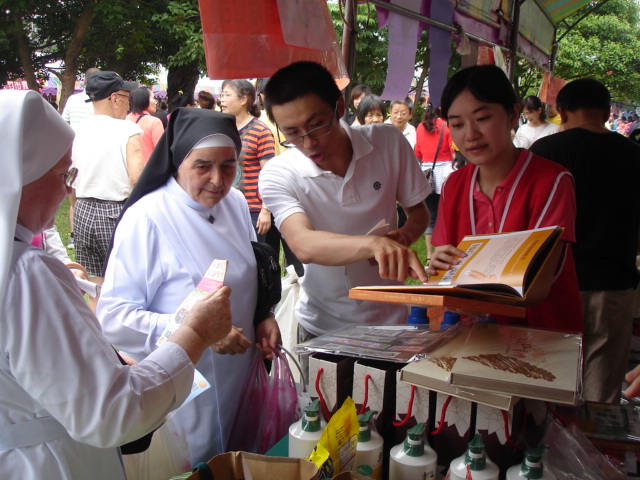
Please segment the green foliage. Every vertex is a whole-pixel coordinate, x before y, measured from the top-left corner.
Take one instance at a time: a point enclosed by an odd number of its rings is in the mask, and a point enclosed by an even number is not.
[[[579,23],[560,41],[554,72],[557,77],[570,81],[579,78],[590,77],[602,82],[610,90],[613,102],[634,105],[640,104],[640,62],[636,53],[640,50],[640,6],[636,0],[611,0],[597,10],[591,13]],[[542,70],[520,59],[516,71],[515,87],[520,97],[537,93],[542,79]],[[568,25],[572,25],[593,6],[589,5],[575,13],[559,25],[557,37],[560,38],[567,31]]]
[[[352,85],[365,84],[369,86],[375,94],[380,94],[384,88],[387,73],[388,29],[379,30],[375,6],[366,3],[357,6],[356,22],[357,36],[354,74],[352,80]],[[342,44],[344,7],[339,3],[327,3],[340,44]]]
[[[636,53],[640,50],[640,7],[637,2],[625,0],[612,0],[588,16],[564,37],[560,44],[555,72],[558,77],[568,80],[586,77],[593,77],[609,87],[614,102],[640,104],[640,62]],[[568,18],[568,23],[583,14],[582,10]],[[560,27],[559,36],[564,32]]]
[[[202,37],[203,36],[197,0],[169,0],[166,11],[152,16],[152,21],[162,30],[164,35],[171,39],[171,46],[166,50],[173,51],[167,57],[165,65],[179,67],[198,61],[204,71],[204,49]]]

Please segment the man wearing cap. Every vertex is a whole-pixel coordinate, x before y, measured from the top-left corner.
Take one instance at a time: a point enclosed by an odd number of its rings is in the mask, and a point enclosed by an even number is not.
[[[86,268],[92,281],[102,285],[102,272],[103,266],[117,218],[143,168],[140,137],[142,130],[135,123],[124,120],[129,110],[129,92],[138,87],[138,83],[125,81],[114,71],[97,72],[88,78],[86,92],[94,107],[95,116],[78,127],[73,145],[73,163],[79,172],[75,185],[76,203],[73,223],[76,251],[76,260]]]

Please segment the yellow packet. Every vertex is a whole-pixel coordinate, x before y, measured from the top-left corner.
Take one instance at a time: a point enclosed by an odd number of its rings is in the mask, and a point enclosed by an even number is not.
[[[319,470],[319,480],[331,478],[340,473],[351,470],[355,458],[359,428],[355,404],[349,396],[340,408],[332,417],[328,423],[317,445],[307,459],[316,464]]]

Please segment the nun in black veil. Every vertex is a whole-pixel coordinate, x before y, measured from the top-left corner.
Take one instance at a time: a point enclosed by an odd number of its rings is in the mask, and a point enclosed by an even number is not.
[[[152,352],[167,323],[182,301],[197,286],[213,259],[229,259],[225,283],[232,288],[231,301],[233,328],[229,336],[204,353],[196,366],[212,386],[174,414],[173,418],[185,431],[193,465],[226,451],[233,420],[257,348],[263,356],[270,358],[272,351],[280,341],[280,333],[274,317],[269,315],[254,327],[253,320],[258,292],[256,262],[251,243],[255,235],[246,201],[242,193],[231,187],[236,175],[241,144],[233,116],[208,110],[181,108],[172,113],[168,127],[149,160],[124,209],[115,232],[97,312],[108,340],[136,360],[140,360]]]

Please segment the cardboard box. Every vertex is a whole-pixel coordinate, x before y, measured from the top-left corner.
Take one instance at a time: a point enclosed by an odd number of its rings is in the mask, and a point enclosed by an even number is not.
[[[244,452],[229,452],[216,456],[207,462],[215,480],[245,480],[243,462],[248,467],[252,480],[318,480],[318,469],[315,464],[307,460],[281,457],[270,457]],[[187,478],[187,480],[207,480],[207,475],[197,471]]]

